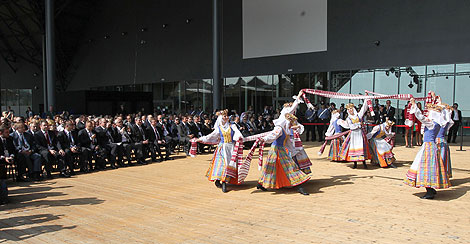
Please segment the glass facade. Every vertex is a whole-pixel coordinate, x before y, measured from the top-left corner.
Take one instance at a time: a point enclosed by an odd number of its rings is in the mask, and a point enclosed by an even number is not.
[[[470,88],[470,64],[446,64],[444,65],[433,65],[383,68],[379,69],[353,70],[311,73],[289,74],[282,74],[224,78],[223,85],[223,103],[225,107],[240,113],[251,108],[257,113],[262,112],[265,106],[269,106],[276,110],[286,101],[291,101],[293,96],[302,88],[309,88],[358,94],[364,94],[365,90],[386,94],[409,93],[416,97],[424,97],[429,90],[433,90],[440,95],[444,102],[450,104],[457,102],[464,118],[464,125],[470,125],[470,102],[470,98],[465,91]],[[196,110],[210,111],[212,107],[212,79],[202,79],[200,80],[176,81],[163,81],[147,84],[95,88],[94,90],[150,91],[154,93],[154,108],[165,108],[178,113],[184,113]],[[360,101],[332,99],[330,101],[320,97],[310,96],[311,103],[328,102],[334,102],[338,105],[349,102],[360,103]],[[398,108],[396,115],[397,122],[402,123],[402,111],[407,101],[392,101],[392,106]],[[386,101],[380,101],[382,105]]]
[[[26,112],[28,107],[32,107],[32,89],[0,89],[0,99],[1,111],[6,111],[9,106],[16,116],[22,116],[26,117]]]

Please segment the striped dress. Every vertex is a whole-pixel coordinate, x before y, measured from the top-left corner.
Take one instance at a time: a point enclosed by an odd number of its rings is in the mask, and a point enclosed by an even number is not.
[[[259,182],[263,187],[277,189],[284,187],[290,187],[299,185],[309,180],[309,176],[299,169],[298,165],[293,161],[290,150],[287,148],[292,148],[291,142],[289,138],[289,134],[283,129],[277,126],[265,140],[267,143],[272,142],[266,162],[262,166]]]
[[[439,151],[435,142],[438,133],[441,127],[438,123],[421,120],[422,124],[424,126],[423,144],[421,148],[406,175],[404,182],[406,184],[413,187],[425,187],[439,189],[447,188],[451,186],[445,165],[442,162]]]
[[[442,161],[447,172],[449,178],[453,177],[452,176],[452,169],[451,164],[450,149],[448,144],[445,138],[445,134],[450,126],[448,123],[445,127],[441,127],[437,135],[436,140],[436,145],[440,155]]]
[[[235,137],[241,134],[233,124],[224,129],[221,125],[217,128],[210,134],[206,136],[199,138],[204,142],[208,142],[212,141],[217,140],[219,141],[209,168],[207,171],[206,176],[209,181],[214,181],[218,180],[224,182],[235,184],[238,184],[238,179],[228,176],[227,173],[230,170],[236,174],[237,170],[237,165],[230,165],[231,158],[234,148]]]
[[[304,173],[308,174],[312,173],[311,168],[312,164],[308,156],[303,147],[302,143],[300,139],[300,135],[303,131],[304,130],[302,125],[299,125],[302,127],[297,131],[292,130],[294,129],[290,129],[290,132],[289,137],[294,148],[292,154],[292,158],[294,161],[298,166]]]
[[[373,130],[366,136],[369,140],[370,151],[373,163],[379,164],[383,168],[387,167],[392,164],[395,160],[394,154],[392,152],[392,147],[385,139],[385,137],[391,135],[391,133],[387,132],[384,124],[374,126]]]
[[[369,147],[364,129],[362,125],[362,120],[360,116],[349,116],[346,120],[348,127],[350,131],[343,143],[341,149],[341,157],[342,161],[351,162],[357,162],[364,161],[371,158],[370,152],[368,147]],[[362,107],[367,107],[366,105]]]
[[[335,161],[341,161],[342,159],[340,154],[341,150],[341,146],[343,142],[343,138],[341,137],[331,140],[329,153],[328,158],[328,160]],[[334,134],[342,133],[341,126],[338,124],[339,120],[335,120],[333,123],[334,129]]]

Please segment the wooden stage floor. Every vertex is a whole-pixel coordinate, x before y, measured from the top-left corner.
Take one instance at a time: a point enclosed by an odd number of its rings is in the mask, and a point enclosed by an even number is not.
[[[423,200],[418,197],[424,194],[424,189],[411,188],[401,183],[419,147],[409,149],[401,146],[394,149],[398,160],[397,169],[383,169],[371,166],[365,171],[360,164],[358,169],[352,169],[352,164],[333,163],[326,160],[327,151],[320,158],[317,154],[320,144],[306,144],[307,150],[314,164],[312,178],[305,187],[312,195],[303,197],[293,189],[286,189],[264,192],[255,189],[259,173],[254,162],[246,183],[240,186],[229,186],[230,191],[224,194],[204,177],[212,155],[203,155],[196,158],[182,158],[166,162],[79,175],[68,179],[55,179],[38,183],[10,184],[10,204],[0,207],[0,243],[22,242],[29,243],[348,243],[470,243],[470,148],[465,152],[456,152],[457,147],[452,146],[453,187],[446,190],[439,190],[435,200]]]

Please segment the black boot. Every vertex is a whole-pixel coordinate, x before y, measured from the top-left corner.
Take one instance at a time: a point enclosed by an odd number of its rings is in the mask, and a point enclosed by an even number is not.
[[[388,166],[390,168],[397,168],[393,163]]]
[[[215,184],[217,188],[221,188],[222,186],[219,180],[217,180],[216,179]]]
[[[420,198],[422,199],[433,199],[436,193],[436,191],[434,189],[426,187],[426,191],[427,191],[425,195]]]
[[[305,195],[309,195],[309,193],[305,191],[305,190],[301,185],[299,186],[298,186],[297,190],[300,194]]]
[[[356,169],[357,167],[357,162],[354,162],[353,169]]]
[[[257,185],[257,189],[264,191],[266,191],[268,190],[259,183]]]
[[[367,165],[365,161],[363,161],[363,163],[364,169],[368,169]]]
[[[222,187],[222,192],[226,193],[227,191],[227,187],[226,182],[222,182],[222,185],[221,189]]]

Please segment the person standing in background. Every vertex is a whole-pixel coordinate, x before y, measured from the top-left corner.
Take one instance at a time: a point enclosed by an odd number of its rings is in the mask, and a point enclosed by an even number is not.
[[[321,103],[321,107],[318,111],[318,117],[320,125],[317,126],[319,138],[318,137],[319,140],[317,141],[321,142],[324,141],[325,127],[327,122],[328,124],[330,116],[330,111],[327,107],[323,101]]]
[[[450,129],[448,135],[448,143],[453,142],[451,143],[456,143],[456,139],[458,130],[461,125],[462,117],[461,111],[459,110],[458,109],[458,105],[459,104],[455,103],[453,105],[453,110],[451,114],[451,119],[452,119],[454,123],[452,127]]]

